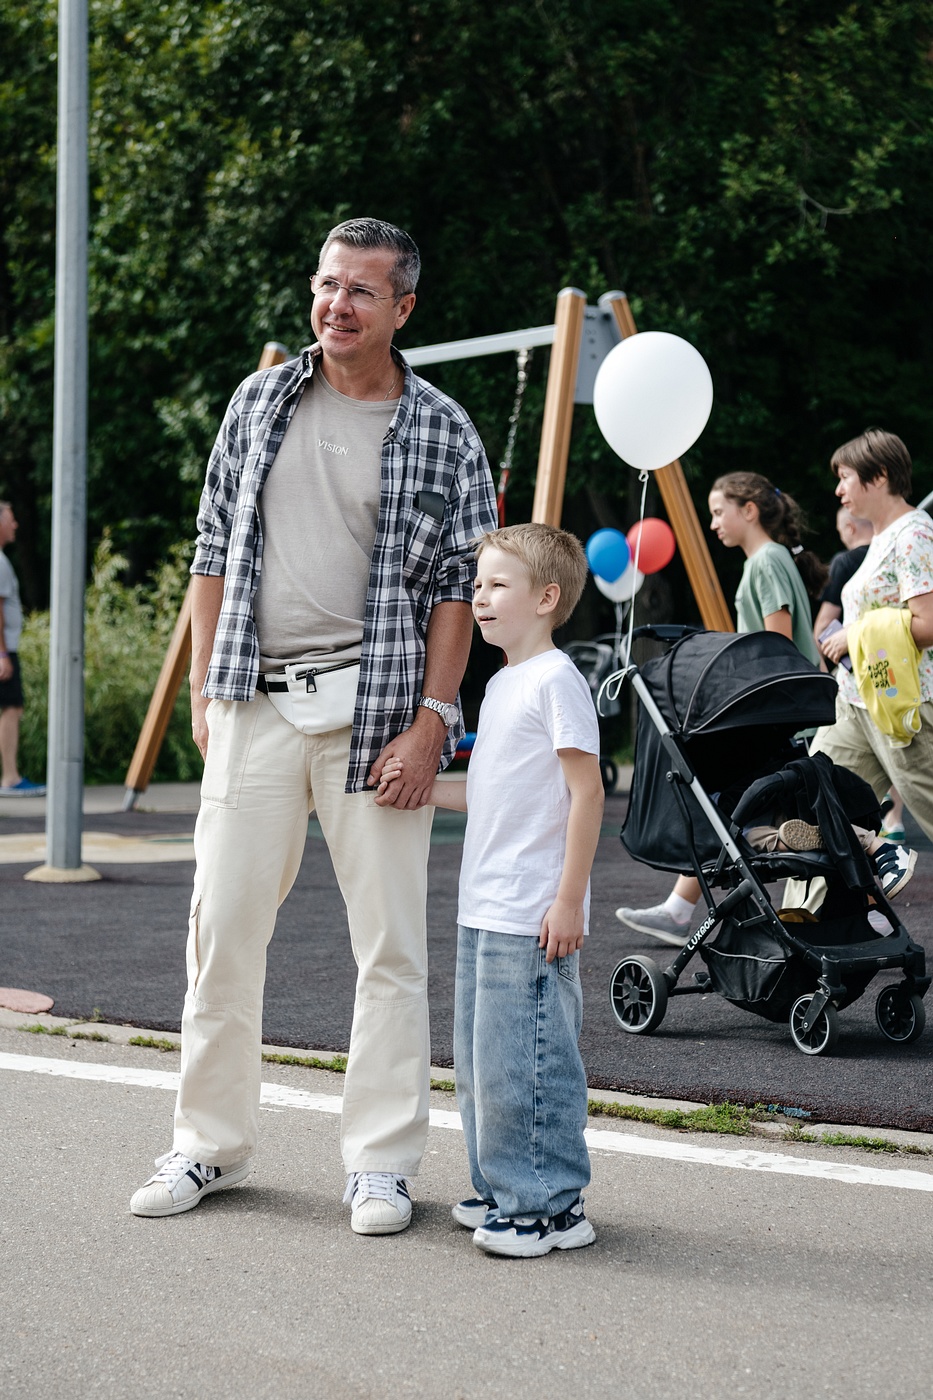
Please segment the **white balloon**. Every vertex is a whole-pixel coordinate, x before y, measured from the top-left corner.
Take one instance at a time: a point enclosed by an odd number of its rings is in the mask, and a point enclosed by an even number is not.
[[[623,574],[616,580],[609,582],[597,575],[593,575],[594,581],[600,592],[612,601],[617,603],[627,601],[633,598],[640,589],[644,581],[645,576],[630,563]]]
[[[628,337],[613,348],[599,367],[594,388],[594,410],[599,428],[612,449],[628,464],[638,470],[657,470],[682,456],[700,436],[709,418],[713,400],[712,378],[703,357],[689,342],[669,333],[646,331]]]

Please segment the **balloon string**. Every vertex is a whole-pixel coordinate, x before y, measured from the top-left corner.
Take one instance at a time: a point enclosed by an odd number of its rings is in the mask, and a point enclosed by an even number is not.
[[[623,684],[631,668],[636,595],[634,591],[628,603],[616,603],[616,629],[614,643],[614,652],[621,669],[609,675],[603,682],[598,691],[596,701],[597,712],[603,717],[602,702],[604,695],[611,704],[617,700]],[[650,474],[646,469],[638,474],[642,485],[639,520],[641,527],[637,535],[633,568],[637,574],[640,555],[641,539],[645,517],[648,481]],[[623,654],[623,630],[627,607],[629,625]]]

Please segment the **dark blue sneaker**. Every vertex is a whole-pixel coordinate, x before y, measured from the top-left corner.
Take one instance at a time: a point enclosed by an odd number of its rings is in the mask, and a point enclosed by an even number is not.
[[[572,1249],[592,1244],[596,1238],[595,1230],[585,1216],[582,1198],[578,1199],[564,1211],[550,1218],[539,1218],[532,1216],[500,1217],[476,1229],[473,1236],[473,1243],[486,1252],[511,1257],[535,1257],[547,1254],[554,1249]]]
[[[46,786],[34,783],[25,778],[21,777],[17,783],[9,786],[0,786],[0,796],[7,797],[40,797],[46,795]]]

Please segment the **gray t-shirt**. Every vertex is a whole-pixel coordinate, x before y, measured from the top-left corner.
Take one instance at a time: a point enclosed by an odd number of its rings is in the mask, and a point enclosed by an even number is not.
[[[263,539],[261,574],[254,604],[262,671],[275,670],[293,662],[357,660],[361,655],[366,597],[380,504],[382,443],[399,401],[374,402],[355,400],[336,391],[318,371],[303,392],[258,500]]]
[[[15,572],[2,550],[0,550],[0,599],[3,605],[3,649],[9,652],[18,652],[22,629],[22,611],[18,581]]]

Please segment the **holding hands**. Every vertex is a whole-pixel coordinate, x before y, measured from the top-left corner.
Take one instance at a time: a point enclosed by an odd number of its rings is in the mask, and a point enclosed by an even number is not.
[[[393,805],[391,797],[385,796],[391,783],[401,779],[403,768],[402,758],[397,755],[390,755],[384,761],[375,797],[376,804],[381,806]]]

